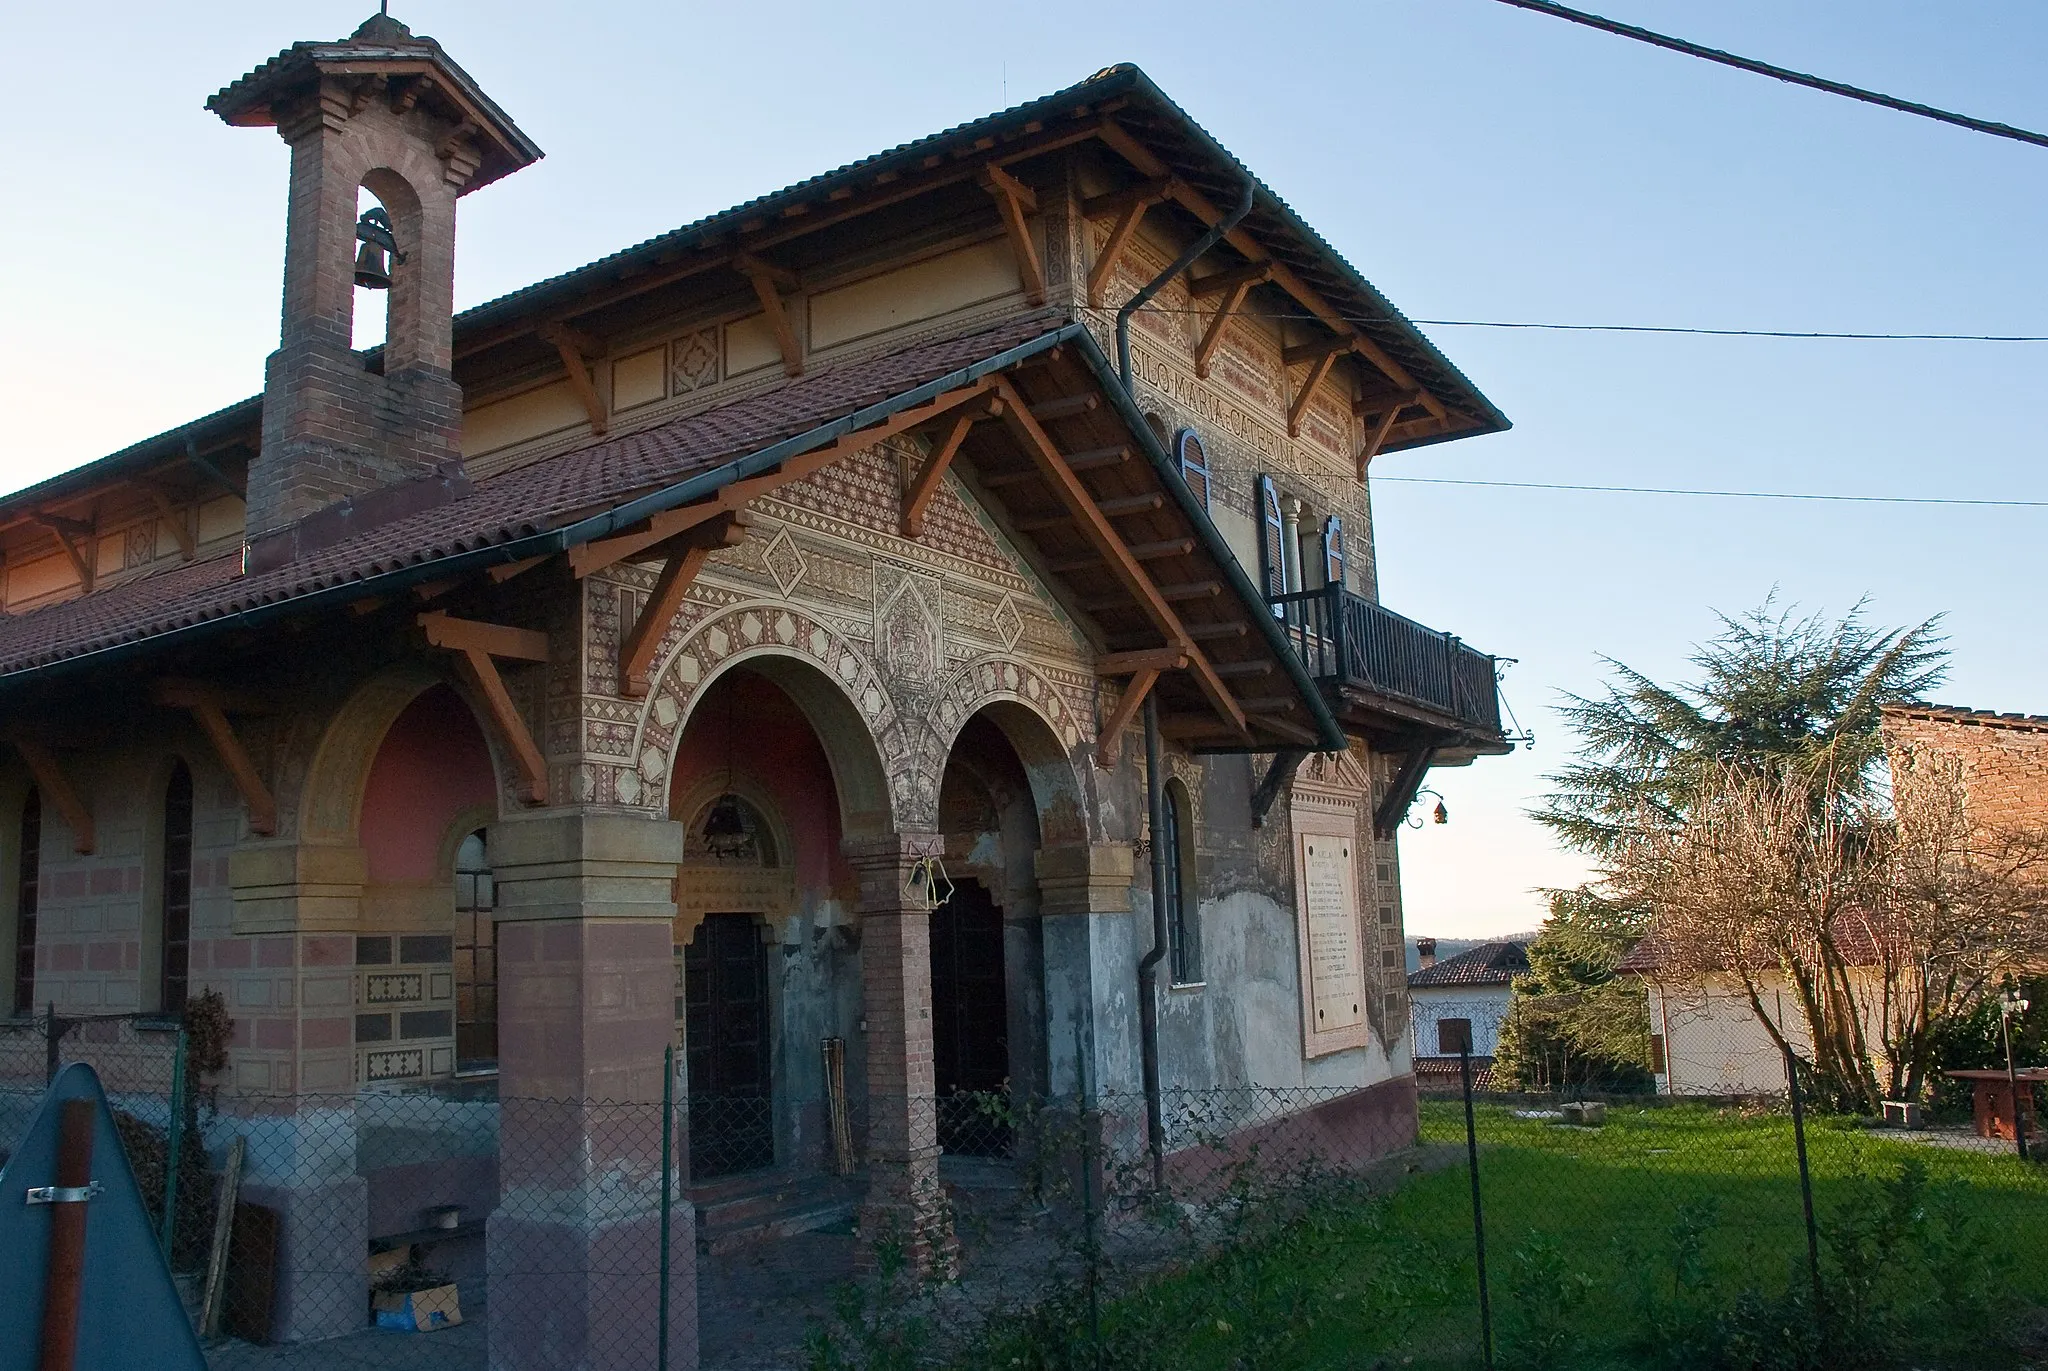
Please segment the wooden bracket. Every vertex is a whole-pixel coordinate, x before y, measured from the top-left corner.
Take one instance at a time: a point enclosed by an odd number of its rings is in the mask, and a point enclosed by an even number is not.
[[[1116,750],[1123,731],[1127,728],[1161,673],[1156,669],[1147,668],[1136,671],[1127,683],[1123,694],[1105,722],[1098,740],[1097,765],[1104,769],[1113,768],[1116,758]]]
[[[732,482],[709,499],[654,515],[640,528],[569,549],[568,558],[575,576],[581,579],[641,553],[686,530],[726,512],[742,509],[752,500],[784,484],[807,476],[847,456],[901,432],[935,421],[962,404],[988,393],[995,382],[985,379],[945,393],[924,404],[905,409],[880,422],[789,458],[773,471]]]
[[[1229,321],[1242,306],[1256,282],[1241,281],[1224,292],[1217,309],[1195,351],[1196,376],[1206,379],[1209,374],[1209,366],[1224,337]]]
[[[30,515],[31,520],[51,532],[72,565],[83,592],[90,594],[95,587],[96,573],[94,564],[96,560],[95,529],[91,523],[37,511]]]
[[[990,397],[986,402],[964,406],[956,412],[944,435],[933,447],[914,479],[910,478],[906,467],[901,529],[902,537],[917,538],[923,533],[924,518],[937,491],[940,479],[956,455],[973,425],[982,419],[994,417],[1001,412],[1001,399]]]
[[[1149,209],[1169,198],[1178,183],[1173,177],[1159,177],[1140,183],[1121,192],[1084,202],[1083,215],[1089,217],[1114,209],[1118,216],[1107,240],[1097,256],[1088,279],[1088,303],[1095,308],[1103,308],[1106,289],[1123,255]]]
[[[586,358],[601,355],[604,349],[601,341],[565,324],[551,322],[536,330],[538,337],[555,347],[564,367],[572,390],[585,410],[594,434],[603,435],[608,431],[609,419],[602,400],[597,391]]]
[[[170,526],[173,536],[179,545],[181,560],[190,562],[196,554],[196,539],[189,509],[181,507],[172,500],[169,491],[155,481],[140,477],[132,479],[134,484],[148,495],[163,522]]]
[[[1411,392],[1403,396],[1397,396],[1384,401],[1379,420],[1361,448],[1357,460],[1358,479],[1364,482],[1371,461],[1382,449],[1389,438],[1402,410],[1411,404],[1419,402],[1419,394]]]
[[[1251,827],[1262,828],[1266,817],[1279,793],[1291,780],[1306,753],[1298,750],[1283,750],[1275,754],[1265,774],[1255,788],[1251,797]]]
[[[533,662],[547,662],[549,645],[546,633],[450,617],[443,611],[427,611],[417,617],[430,645],[457,653],[458,668],[481,699],[520,772],[522,800],[535,806],[548,803],[547,769],[543,754],[507,691],[496,664],[496,658]]]
[[[681,605],[683,597],[714,550],[740,545],[753,523],[744,511],[733,511],[698,526],[667,545],[668,557],[654,590],[629,631],[623,637],[619,648],[618,693],[628,698],[643,698],[649,690],[649,671],[657,647]]]
[[[34,777],[40,792],[54,804],[72,832],[74,852],[89,855],[96,848],[96,834],[92,815],[71,785],[52,752],[39,742],[15,736],[13,743]]]
[[[1373,817],[1374,831],[1377,840],[1384,841],[1394,837],[1413,802],[1437,750],[1435,744],[1420,744],[1411,749],[1388,789],[1375,809]]]
[[[1299,437],[1301,423],[1316,390],[1329,374],[1339,357],[1349,350],[1348,345],[1333,348],[1323,352],[1310,363],[1307,373],[1290,407],[1288,417],[1288,431],[1291,437]]]
[[[1103,654],[1096,659],[1095,669],[1098,676],[1113,676],[1129,674],[1144,670],[1163,671],[1181,670],[1187,667],[1191,650],[1185,643],[1160,647]]]
[[[158,681],[153,692],[157,704],[188,711],[207,736],[224,768],[228,771],[246,807],[251,833],[273,837],[277,830],[277,812],[275,800],[226,716],[230,709],[251,713],[261,702],[243,694],[196,681],[169,679]]]
[[[786,374],[792,378],[804,374],[802,350],[781,295],[783,289],[796,289],[798,282],[794,273],[742,252],[733,258],[733,266],[749,279],[777,341]]]
[[[486,574],[494,584],[502,584],[540,565],[549,559],[544,555],[522,559],[518,561],[488,568]]]
[[[185,461],[222,489],[224,493],[240,499],[246,498],[246,486],[235,482],[215,463],[198,452],[196,441],[188,437],[186,441]]]
[[[1025,217],[1027,213],[1037,213],[1038,204],[1035,192],[996,165],[990,164],[982,169],[981,184],[995,199],[1018,264],[1020,281],[1027,303],[1036,306],[1045,303],[1045,283],[1038,252]]]

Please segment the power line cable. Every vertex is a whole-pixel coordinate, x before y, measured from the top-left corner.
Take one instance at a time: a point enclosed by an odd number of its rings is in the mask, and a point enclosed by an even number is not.
[[[2048,343],[2048,335],[1911,332],[1871,332],[1838,330],[1745,329],[1662,325],[1453,319],[1416,319],[1408,321],[1419,326],[1576,332],[1681,335],[1817,340],[2021,343]],[[1281,321],[1323,322],[1326,317],[1306,312],[1262,311],[1242,308],[1232,312],[1234,317]],[[1149,305],[1149,312],[1213,317],[1215,309]],[[1390,322],[1363,316],[1337,316],[1345,322],[1366,325]]]
[[[1513,7],[1554,17],[1671,51],[1797,85],[1994,136],[2048,148],[2048,135],[1911,101],[1748,58],[1557,4],[1547,0],[1498,0]]]
[[[2048,500],[2027,500],[1927,497],[1643,487],[1447,478],[1374,475],[1373,482],[1597,493],[1619,493],[1668,496],[1939,506],[2025,508],[2048,508]]]

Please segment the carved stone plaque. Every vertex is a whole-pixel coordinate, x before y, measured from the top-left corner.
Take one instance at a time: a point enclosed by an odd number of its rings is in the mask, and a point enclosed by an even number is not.
[[[1309,997],[1312,1033],[1323,1033],[1356,1026],[1363,1021],[1363,973],[1359,953],[1351,842],[1340,838],[1307,834],[1304,839],[1303,873],[1310,977]]]

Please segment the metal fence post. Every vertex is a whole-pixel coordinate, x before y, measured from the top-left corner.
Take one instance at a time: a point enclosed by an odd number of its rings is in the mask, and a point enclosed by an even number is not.
[[[1471,1185],[1477,1278],[1484,1364],[1490,1371],[1494,1364],[1494,1351],[1486,1261],[1486,1248],[1476,1136],[1470,1040],[1460,1045],[1461,1078],[1468,1149],[1468,1163]]]
[[[1802,1198],[1808,1254],[1808,1263],[1813,1292],[1815,1325],[1822,1327],[1823,1292],[1819,1261],[1818,1238],[1805,1136],[1802,1094],[1799,1082],[1796,1056],[1787,1045],[1784,1052],[1795,1136],[1795,1144]]]
[[[2001,1025],[2009,1089],[2011,1094],[2013,1113],[2013,1124],[2017,1154],[2022,1161],[2029,1160],[2029,1146],[2026,1134],[2025,1118],[2028,1111],[2020,1093],[2020,1082],[2017,1076],[2011,1029],[2012,1005],[2001,1004]],[[2019,1003],[2024,1008],[2024,1000]]]
[[[661,1174],[659,1260],[658,1335],[659,1339],[657,1361],[658,1371],[667,1371],[669,1364],[670,1326],[671,1214],[673,1185],[672,1170],[672,1148],[675,1050],[672,1044],[665,1048],[662,1100],[661,1139]]]
[[[1086,1298],[1088,1310],[1091,1364],[1100,1371],[1103,1354],[1100,1315],[1100,1246],[1096,1194],[1094,1131],[1099,1120],[1092,1118],[1089,1063],[1084,1026],[1076,1020],[1076,1118],[1080,1128],[1081,1178],[1084,1230]]]
[[[53,1001],[46,1005],[45,1028],[46,1086],[53,1084],[60,1065],[60,1044],[63,1031],[62,1021],[57,1017]]]
[[[167,1130],[166,1173],[163,1193],[162,1246],[167,1267],[173,1262],[179,1182],[183,1143],[188,1046],[187,1030],[181,1025],[177,1032],[172,1068]]]

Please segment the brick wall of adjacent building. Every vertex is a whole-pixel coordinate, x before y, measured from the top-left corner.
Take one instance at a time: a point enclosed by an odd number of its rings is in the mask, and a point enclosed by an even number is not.
[[[1961,758],[1970,814],[1976,822],[1992,830],[2035,830],[2048,828],[2048,716],[2005,714],[1932,706],[1905,706],[1886,709],[1884,723],[1888,751],[1896,753],[1903,748],[1926,748]]]

